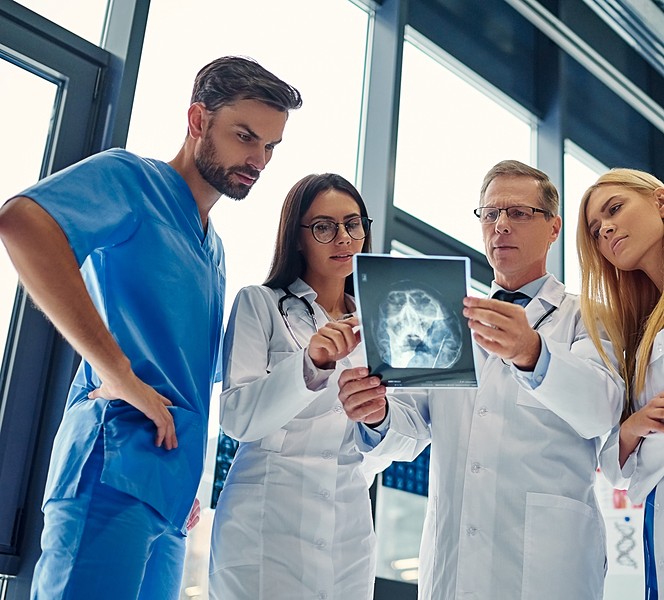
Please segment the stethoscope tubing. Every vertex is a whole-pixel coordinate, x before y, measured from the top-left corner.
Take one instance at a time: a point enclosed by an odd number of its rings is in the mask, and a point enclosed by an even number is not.
[[[304,304],[307,312],[311,318],[313,326],[315,331],[318,331],[318,324],[312,304],[306,298],[296,296],[287,286],[281,290],[285,293],[278,301],[278,310],[289,333],[300,350],[303,346],[298,339],[288,319],[288,312],[284,306],[285,301],[291,298],[298,300]]]

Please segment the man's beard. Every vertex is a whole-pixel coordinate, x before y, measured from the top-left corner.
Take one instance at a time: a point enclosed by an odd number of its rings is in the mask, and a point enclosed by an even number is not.
[[[194,159],[195,165],[203,179],[221,194],[234,199],[239,200],[244,199],[252,188],[253,184],[249,185],[241,183],[235,183],[231,178],[234,173],[240,173],[252,178],[255,182],[261,173],[257,170],[249,167],[234,166],[226,168],[217,162],[215,149],[207,133],[203,140],[200,152],[195,155]]]

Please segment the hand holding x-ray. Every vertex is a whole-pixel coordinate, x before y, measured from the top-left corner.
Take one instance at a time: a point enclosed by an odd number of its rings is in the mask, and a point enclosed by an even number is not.
[[[382,385],[379,377],[370,375],[369,370],[364,366],[344,370],[341,374],[338,382],[339,388],[339,398],[349,419],[356,422],[363,422],[370,426],[377,425],[385,419],[387,412],[386,387]]]
[[[464,309],[463,314],[469,319],[468,324],[473,333],[473,337],[477,343],[489,352],[494,353],[503,359],[511,361],[517,367],[524,370],[531,370],[535,367],[541,351],[541,341],[539,335],[528,322],[524,308],[516,304],[493,299],[486,299],[474,297],[466,297],[464,301]]]

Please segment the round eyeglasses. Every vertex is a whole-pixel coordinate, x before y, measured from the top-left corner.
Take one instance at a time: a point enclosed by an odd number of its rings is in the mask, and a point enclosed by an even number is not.
[[[371,225],[372,219],[365,217],[355,217],[341,223],[339,223],[329,220],[321,220],[309,225],[300,224],[302,228],[310,229],[315,240],[324,244],[331,243],[337,236],[339,230],[339,226],[343,225],[346,231],[351,238],[355,240],[362,240],[368,235]]]
[[[501,211],[504,211],[511,222],[526,222],[531,221],[536,213],[541,213],[548,217],[552,216],[549,211],[529,206],[513,206],[501,208],[485,206],[474,209],[474,213],[479,219],[482,224],[487,224],[494,223],[499,219]]]

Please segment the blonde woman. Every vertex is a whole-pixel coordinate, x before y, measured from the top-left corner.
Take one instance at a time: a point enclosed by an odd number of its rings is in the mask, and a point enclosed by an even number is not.
[[[664,227],[664,183],[652,175],[641,171],[621,168],[604,173],[585,193],[581,202],[577,239],[582,277],[582,314],[591,337],[608,365],[614,360],[600,342],[600,329],[604,329],[613,347],[617,370],[626,382],[627,396],[620,427],[612,436],[603,452],[603,465],[613,456],[618,475],[628,479],[629,498],[635,503],[645,502],[644,537],[646,585],[646,600],[657,600],[659,587],[664,586],[664,570],[656,566],[664,557],[664,536],[660,532],[664,522],[664,516],[655,509],[664,491],[657,489],[664,476],[664,436],[658,434],[664,432]]]

